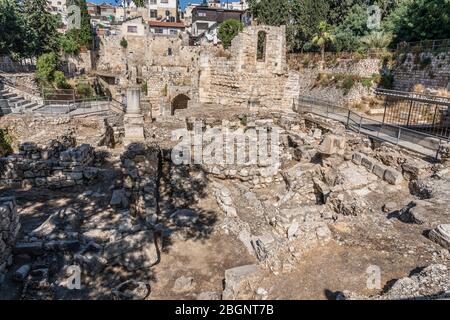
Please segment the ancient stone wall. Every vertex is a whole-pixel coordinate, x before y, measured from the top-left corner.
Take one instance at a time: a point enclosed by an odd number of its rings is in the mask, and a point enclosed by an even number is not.
[[[244,29],[232,42],[230,49],[230,55],[219,56],[208,52],[202,52],[200,59],[200,82],[199,95],[201,103],[214,103],[226,105],[258,106],[277,109],[285,107],[285,103],[291,99],[285,97],[285,93],[290,93],[286,88],[288,77],[286,61],[285,27],[254,26]],[[258,39],[261,34],[265,34],[265,42],[259,42],[263,47],[260,59],[258,57]]]
[[[421,85],[425,87],[425,89],[438,90],[450,90],[450,52],[436,54],[426,53],[408,53],[399,56],[399,64],[394,72],[394,88],[397,90],[408,91],[412,91],[416,85]]]
[[[37,187],[60,188],[86,184],[93,180],[97,177],[99,172],[98,168],[94,167],[95,155],[93,148],[89,145],[82,145],[78,147],[74,147],[74,141],[70,139],[63,141],[51,141],[47,146],[38,146],[32,143],[25,143],[21,145],[19,154],[15,154],[4,158],[0,158],[0,185],[11,187]]]
[[[336,104],[344,105],[348,103],[359,103],[364,96],[372,96],[371,89],[363,85],[358,79],[366,78],[369,79],[375,74],[379,74],[379,70],[381,66],[379,59],[347,60],[339,60],[334,63],[324,65],[323,70],[317,66],[303,67],[298,70],[298,76],[297,91],[300,96],[308,96],[323,100],[332,101]],[[355,80],[351,89],[345,91],[342,87],[342,83],[335,84],[334,82],[326,85],[318,83],[319,74],[325,74],[331,77],[346,76],[354,76]],[[376,85],[374,82],[372,86]]]
[[[8,266],[12,265],[12,250],[14,246],[16,238],[20,228],[19,217],[17,212],[16,203],[14,198],[6,197],[2,197],[0,200],[0,286],[2,283]]]

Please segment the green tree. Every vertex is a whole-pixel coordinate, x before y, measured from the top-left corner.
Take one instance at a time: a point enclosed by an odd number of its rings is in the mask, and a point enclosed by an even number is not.
[[[51,14],[46,10],[47,6],[47,0],[25,0],[24,5],[24,18],[28,34],[27,35],[27,40],[29,44],[29,51],[34,56],[39,56],[44,53],[53,52],[57,52],[59,45],[57,27],[58,22],[57,17]]]
[[[450,38],[450,8],[450,0],[404,0],[388,17],[384,23],[384,27],[387,32],[391,32],[395,37],[395,42],[408,41],[415,41]]]
[[[24,23],[22,15],[19,13],[17,4],[15,0],[0,0],[0,54],[15,57],[22,57],[27,56],[24,35],[25,31],[23,27]]]
[[[335,41],[335,35],[334,37],[332,26],[325,22],[326,21],[321,21],[319,25],[319,31],[313,38],[311,42],[320,47],[322,56],[322,62],[324,62],[325,58],[325,48],[327,44],[336,42]]]
[[[38,80],[42,82],[52,82],[54,79],[54,74],[57,69],[59,64],[59,60],[57,55],[53,52],[49,52],[51,53],[47,53],[43,54],[38,58],[36,66],[36,75]]]
[[[258,23],[263,24],[275,26],[287,25],[289,23],[291,2],[290,0],[249,0],[249,5],[250,11],[254,16],[257,19]]]
[[[292,2],[293,5],[291,10],[292,14],[291,22],[292,26],[289,28],[293,30],[288,35],[288,41],[292,50],[307,50],[311,45],[311,40],[319,31],[320,22],[324,21],[328,21],[329,9],[328,0],[301,0]]]
[[[347,14],[341,23],[336,27],[334,32],[336,40],[335,43],[335,48],[338,52],[343,51],[355,51],[359,49],[362,45],[361,41],[361,37],[365,36],[368,32],[367,23],[368,17],[367,10],[367,6],[358,5],[354,5],[347,13]]]
[[[240,32],[243,30],[244,26],[242,22],[234,19],[230,19],[225,21],[221,24],[219,29],[218,36],[221,41],[224,48],[226,49],[230,46],[232,41],[238,34]]]

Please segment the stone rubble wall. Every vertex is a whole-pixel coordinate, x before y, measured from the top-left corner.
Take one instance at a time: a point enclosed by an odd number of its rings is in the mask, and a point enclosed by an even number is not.
[[[94,180],[99,175],[99,169],[94,167],[95,157],[94,149],[90,145],[84,144],[78,147],[73,147],[73,142],[61,143],[58,141],[54,141],[46,146],[38,146],[32,143],[26,143],[21,145],[19,154],[14,154],[8,157],[0,158],[0,185],[11,187],[25,187],[29,186],[34,187],[61,188],[87,184]]]
[[[125,151],[121,156],[121,160],[122,180],[117,182],[117,188],[113,191],[113,195],[110,204],[113,206],[125,208],[129,209],[132,216],[156,220],[157,208],[158,182],[159,178],[160,152],[159,148],[145,145],[140,143],[133,143],[127,147]]]
[[[338,105],[344,105],[348,103],[359,103],[363,97],[373,95],[370,89],[363,86],[361,83],[357,82],[347,94],[344,94],[344,90],[337,86],[320,86],[316,85],[316,80],[320,73],[329,74],[340,74],[351,75],[364,78],[369,78],[374,74],[378,74],[380,67],[380,59],[363,59],[358,61],[348,60],[341,60],[332,66],[325,66],[323,70],[321,70],[317,67],[311,68],[303,68],[298,72],[299,76],[297,87],[300,96],[308,96],[323,100],[332,101]]]
[[[8,267],[12,264],[12,252],[20,227],[19,216],[17,210],[17,206],[14,198],[6,197],[2,197],[0,200],[0,286],[3,281],[6,272]]]
[[[417,54],[407,53],[404,62],[398,66],[396,68],[394,72],[394,89],[404,91],[412,91],[416,85],[423,85],[426,89],[435,90],[450,90],[450,52],[446,52],[437,54],[425,53]],[[426,59],[432,59],[428,65],[419,61],[424,61]]]

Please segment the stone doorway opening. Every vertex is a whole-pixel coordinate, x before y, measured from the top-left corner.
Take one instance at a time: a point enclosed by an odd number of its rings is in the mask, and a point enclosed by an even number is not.
[[[183,94],[179,94],[172,100],[171,107],[171,114],[172,116],[175,115],[175,111],[177,110],[186,109],[188,108],[188,103],[190,100],[190,99],[187,95]]]

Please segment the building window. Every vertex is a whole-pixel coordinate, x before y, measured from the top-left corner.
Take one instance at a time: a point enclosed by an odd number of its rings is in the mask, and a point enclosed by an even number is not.
[[[170,29],[170,35],[177,35],[178,33],[178,31],[174,29]]]
[[[157,0],[150,0],[150,4],[152,5],[156,5],[157,4]]]
[[[137,26],[127,26],[127,32],[130,33],[137,33]]]
[[[169,17],[171,14],[172,13],[168,10],[166,10],[165,13],[166,17]]]
[[[257,61],[265,61],[266,49],[266,44],[267,36],[266,32],[262,31],[260,31],[258,32],[257,51]]]
[[[155,33],[158,34],[163,34],[164,32],[163,28],[155,28]]]
[[[157,18],[158,14],[157,10],[150,10],[150,17],[153,18]]]
[[[172,56],[173,55],[173,51],[172,48],[168,48],[168,56]]]

